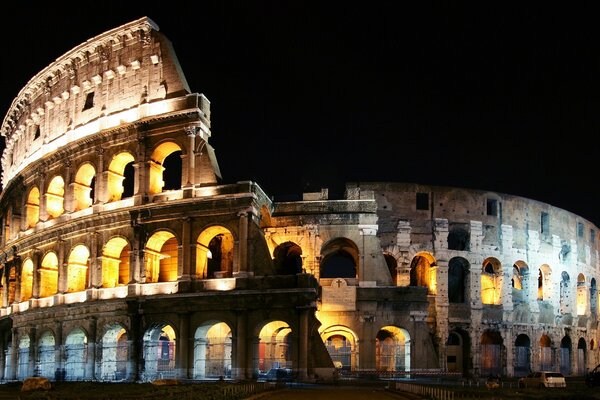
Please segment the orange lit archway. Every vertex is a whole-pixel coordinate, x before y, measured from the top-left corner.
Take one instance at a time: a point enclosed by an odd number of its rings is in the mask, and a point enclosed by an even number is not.
[[[89,163],[85,163],[77,171],[73,185],[73,211],[78,211],[90,207],[93,203],[92,193],[94,180],[96,173],[95,168]]]
[[[127,166],[135,161],[134,156],[127,152],[121,152],[113,157],[109,166],[107,176],[107,188],[108,202],[117,201],[122,199],[125,188],[125,184],[126,176],[125,172]]]
[[[43,258],[39,272],[40,276],[40,297],[46,297],[51,296],[57,293],[58,281],[58,259],[56,253],[52,252],[48,252]]]
[[[129,283],[130,277],[130,246],[127,240],[121,237],[114,237],[105,244],[102,254],[102,286],[106,288],[111,288]]]
[[[36,225],[39,220],[39,216],[40,194],[38,187],[33,187],[30,191],[27,198],[26,209],[26,214],[27,228],[32,228]]]
[[[55,176],[50,182],[47,189],[46,194],[46,210],[50,219],[56,218],[64,213],[64,193],[65,185],[62,176]]]
[[[230,230],[222,226],[211,226],[202,231],[198,238],[196,245],[196,275],[201,278],[212,278],[231,277],[233,272],[234,248],[234,238]]]
[[[154,149],[151,156],[150,165],[149,188],[149,193],[154,194],[161,193],[165,184],[163,177],[163,173],[165,170],[163,164],[166,158],[173,153],[178,151],[182,151],[181,147],[177,144],[173,142],[164,142]]]
[[[69,255],[67,269],[67,292],[75,292],[85,290],[88,283],[88,264],[90,253],[87,247],[83,245],[76,245],[71,251]]]
[[[20,284],[20,301],[26,301],[30,299],[32,295],[33,279],[33,261],[29,258],[23,262],[21,271]]]
[[[158,231],[149,238],[144,249],[145,256],[146,283],[167,282],[177,280],[178,270],[178,241],[174,234],[168,231]]]

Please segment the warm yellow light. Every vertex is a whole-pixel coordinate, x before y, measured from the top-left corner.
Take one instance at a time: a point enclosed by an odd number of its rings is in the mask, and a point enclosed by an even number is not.
[[[60,176],[55,176],[51,181],[48,187],[46,194],[46,210],[50,218],[56,218],[64,213],[64,179]]]
[[[40,193],[38,187],[33,187],[30,191],[27,200],[26,209],[27,227],[32,229],[36,225],[39,220],[39,215]]]
[[[135,161],[134,156],[127,152],[122,152],[114,156],[109,166],[107,177],[107,184],[108,200],[109,202],[121,200],[124,189],[123,184],[125,167],[131,162]]]
[[[221,250],[221,260],[220,271],[232,273],[233,265],[233,237],[230,231],[226,228],[222,226],[211,226],[202,231],[197,240],[196,251],[196,276],[202,278],[211,278],[208,275],[208,259],[213,259],[214,256],[212,252],[209,248],[210,243],[213,238],[218,235],[222,235],[220,252]]]
[[[25,301],[31,298],[32,294],[33,278],[33,264],[32,260],[28,258],[29,259],[25,260],[22,266],[21,277],[21,296],[20,301]]]
[[[106,288],[110,288],[129,283],[129,244],[123,237],[116,237],[109,240],[104,247],[102,257],[102,286]]]
[[[81,210],[91,206],[94,200],[90,196],[92,188],[91,185],[96,172],[93,166],[89,163],[85,163],[78,169],[73,187],[73,193],[74,207],[73,211]]]
[[[83,291],[87,286],[87,281],[88,261],[90,253],[86,246],[82,245],[77,245],[72,250],[68,258],[67,275],[67,292],[72,292]]]
[[[161,193],[164,185],[163,176],[164,167],[162,165],[166,157],[177,151],[181,151],[181,149],[175,142],[164,142],[155,149],[154,150],[151,156],[150,166],[149,193],[152,194],[156,194]]]
[[[54,295],[57,291],[58,277],[58,258],[54,252],[50,252],[46,254],[42,261],[40,271],[40,297],[46,297]]]
[[[155,233],[148,239],[145,250],[145,256],[146,282],[167,282],[177,280],[178,246],[177,240],[173,234],[167,231],[160,231]]]
[[[491,274],[482,273],[481,280],[481,298],[483,304],[494,304],[496,305],[501,304],[501,277]]]

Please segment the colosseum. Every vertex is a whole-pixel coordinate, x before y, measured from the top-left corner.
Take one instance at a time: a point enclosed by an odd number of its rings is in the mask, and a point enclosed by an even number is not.
[[[190,91],[172,46],[152,20],[141,18],[92,38],[64,54],[30,80],[13,101],[0,128],[6,144],[2,157],[1,236],[0,378],[5,382],[38,375],[53,380],[148,381],[161,378],[250,380],[273,368],[290,368],[297,380],[327,380],[336,374],[378,374],[385,377],[429,373],[485,377],[490,375],[519,376],[540,368],[580,376],[599,362],[597,336],[598,303],[598,228],[585,219],[546,203],[501,193],[401,183],[348,183],[343,199],[330,199],[327,189],[303,194],[302,201],[276,202],[252,180],[224,184],[212,145],[210,102],[204,95]]]

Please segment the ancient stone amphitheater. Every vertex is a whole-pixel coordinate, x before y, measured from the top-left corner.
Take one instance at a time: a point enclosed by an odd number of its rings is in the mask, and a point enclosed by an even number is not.
[[[387,377],[433,373],[518,376],[532,370],[559,370],[568,375],[582,374],[598,362],[597,328],[598,310],[598,228],[566,210],[525,198],[490,192],[399,183],[348,184],[344,199],[329,199],[326,189],[292,202],[274,202],[252,181],[223,184],[211,144],[210,101],[189,89],[170,42],[150,19],[143,18],[98,35],[58,58],[26,84],[11,104],[0,129],[7,145],[2,155],[1,238],[0,378],[6,381],[38,376],[61,380],[146,381],[162,378],[252,380],[274,368],[289,368],[297,380],[331,379],[335,370],[342,374],[376,374]]]

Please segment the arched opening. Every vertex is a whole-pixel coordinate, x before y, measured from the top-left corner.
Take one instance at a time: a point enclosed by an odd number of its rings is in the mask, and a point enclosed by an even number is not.
[[[73,211],[78,211],[90,207],[93,203],[94,200],[92,196],[93,186],[96,170],[90,163],[85,163],[77,171],[73,185]]]
[[[30,339],[28,335],[24,335],[26,336],[21,337],[18,343],[18,358],[17,379],[21,381],[30,376],[29,369],[29,361]]]
[[[571,366],[572,348],[572,344],[571,340],[569,336],[564,336],[561,341],[560,354],[560,372],[566,376],[571,375]]]
[[[540,369],[544,371],[554,371],[554,361],[553,363],[554,356],[552,346],[552,341],[548,335],[545,334],[540,337]]]
[[[407,330],[393,326],[385,326],[380,329],[376,336],[376,371],[382,371],[393,372],[410,371],[410,336]]]
[[[513,274],[511,280],[512,292],[513,304],[525,303],[529,303],[529,295],[530,289],[529,280],[529,269],[526,263],[522,261],[517,261],[513,266]]]
[[[37,357],[35,369],[36,373],[41,377],[44,377],[50,379],[55,379],[55,339],[53,333],[50,331],[45,331],[40,337],[38,341],[37,352]]]
[[[320,335],[332,360],[335,367],[343,373],[348,373],[355,370],[359,367],[358,352],[358,337],[352,330],[344,326],[337,325],[326,328]]]
[[[23,262],[21,270],[20,285],[20,302],[26,301],[30,299],[32,295],[33,279],[33,261],[29,258]]]
[[[458,372],[465,375],[469,372],[470,354],[470,340],[468,334],[461,330],[456,330],[451,332],[450,331],[446,344],[446,348],[447,368],[448,372]]]
[[[271,213],[269,209],[264,205],[262,205],[260,211],[260,223],[259,225],[261,229],[264,228],[270,227],[272,226]]]
[[[550,296],[551,292],[551,268],[547,264],[543,264],[539,269],[538,280],[538,300],[544,300]]]
[[[321,250],[320,278],[357,278],[358,253],[359,254],[357,246],[351,241],[345,238],[336,238],[325,244]]]
[[[470,234],[467,230],[461,227],[452,227],[449,231],[447,239],[448,247],[449,250],[465,251],[469,251]]]
[[[481,347],[481,361],[480,368],[482,376],[500,376],[502,373],[502,356],[503,340],[499,332],[495,331],[487,331],[482,334],[480,343]]]
[[[107,186],[108,202],[117,201],[132,196],[134,188],[134,169],[133,165],[135,160],[133,156],[127,152],[121,152],[113,157],[109,165],[107,176]]]
[[[592,315],[597,315],[598,307],[598,293],[597,284],[595,278],[592,278],[590,284],[590,311]]]
[[[481,298],[483,304],[496,305],[501,304],[502,286],[502,272],[501,263],[496,258],[490,257],[483,261],[481,280]]]
[[[181,153],[181,149],[175,142],[164,142],[154,149],[150,161],[149,194],[155,194],[160,193],[166,190],[180,189],[181,185],[181,174],[182,168]]]
[[[578,356],[577,360],[578,374],[579,376],[585,375],[586,371],[587,359],[587,355],[586,348],[587,346],[584,338],[580,338],[578,342],[577,351],[578,349]]]
[[[450,258],[448,265],[448,297],[450,303],[464,303],[468,300],[466,294],[469,286],[468,280],[469,276],[470,264],[465,258],[459,257]]]
[[[571,310],[570,303],[570,278],[569,274],[564,270],[561,275],[560,290],[560,314],[569,314]]]
[[[436,263],[435,259],[428,253],[417,253],[411,262],[410,271],[410,286],[423,286],[428,288],[429,294],[435,294],[437,290],[437,284],[435,272],[432,268]]]
[[[176,238],[171,232],[165,231],[158,231],[149,238],[144,249],[145,259],[146,283],[167,282],[176,281],[178,274],[178,243]]]
[[[77,245],[72,249],[68,258],[67,273],[67,293],[76,292],[85,290],[88,285],[88,263],[90,254],[88,248],[83,245]]]
[[[207,228],[199,235],[196,245],[196,272],[197,276],[208,279],[217,278],[231,277],[233,273],[234,247],[234,238],[231,232],[226,228],[222,226],[212,226]]]
[[[12,365],[13,357],[16,357],[16,355],[13,355],[12,342],[12,340],[9,335],[7,342],[6,340],[5,347],[3,348],[4,358],[4,376],[6,377],[10,376],[12,369]]]
[[[32,228],[36,225],[39,220],[39,216],[40,194],[38,187],[33,187],[30,191],[27,197],[26,208],[26,214],[27,228]]]
[[[109,326],[102,338],[102,344],[100,370],[100,379],[107,381],[122,381],[128,378],[127,368],[128,364],[128,337],[125,329],[119,324],[116,323]]]
[[[49,219],[57,218],[64,213],[64,192],[65,186],[63,178],[60,176],[55,176],[50,182],[47,189],[46,194],[46,209]]]
[[[586,280],[585,276],[581,273],[579,273],[577,281],[577,294],[576,303],[577,315],[586,315],[588,308],[588,297],[589,291],[587,287]]]
[[[16,299],[16,288],[17,284],[16,271],[16,267],[13,265],[9,268],[8,273],[8,283],[7,281],[8,289],[8,303],[9,305],[14,303]]]
[[[67,335],[65,342],[65,379],[69,381],[83,380],[85,378],[85,374],[87,354],[87,337],[83,330],[79,328],[76,328]]]
[[[285,242],[276,247],[273,253],[275,270],[278,275],[294,275],[302,272],[302,249],[296,244],[292,242]]]
[[[102,286],[106,288],[111,288],[122,285],[128,284],[130,279],[130,246],[127,240],[121,237],[114,237],[105,244],[102,254]]]
[[[256,349],[255,370],[258,375],[266,373],[271,369],[285,368],[292,369],[291,346],[292,348],[291,337],[291,329],[287,323],[283,321],[273,321],[264,325],[259,333],[259,337],[258,348]]]
[[[210,379],[231,378],[232,364],[231,366],[232,346],[232,335],[231,328],[224,322],[211,321],[204,324],[197,328],[194,337],[194,364],[193,379]]]
[[[384,253],[384,258],[386,262],[387,267],[391,277],[393,286],[397,286],[398,282],[398,277],[397,262],[396,258],[392,255],[388,253]]]
[[[515,358],[514,369],[514,376],[526,376],[531,370],[531,342],[529,336],[523,334],[519,334],[515,341],[514,360]]]
[[[54,252],[48,252],[42,260],[41,267],[39,270],[40,282],[40,297],[46,297],[51,296],[57,293],[58,277],[58,258]]]
[[[143,380],[148,381],[165,378],[175,378],[176,372],[175,368],[176,362],[176,338],[174,329],[169,325],[158,325],[148,329],[144,335],[143,342],[143,353],[145,362],[144,365],[145,367]]]

